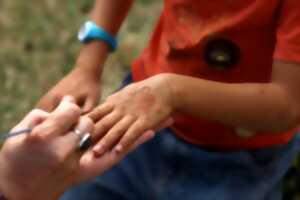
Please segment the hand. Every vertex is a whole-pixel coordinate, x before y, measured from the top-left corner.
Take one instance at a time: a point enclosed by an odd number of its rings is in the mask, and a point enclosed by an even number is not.
[[[77,129],[84,133],[88,132],[93,133],[93,123],[88,117],[80,117],[80,111],[79,107],[73,104],[74,100],[67,96],[62,102],[56,110],[50,114],[40,110],[36,110],[30,113],[15,129],[16,130],[27,128],[34,128],[31,134],[26,135],[22,135],[9,139],[4,145],[0,154],[0,190],[9,200],[55,200],[68,188],[77,183],[87,180],[100,174],[111,167],[125,156],[131,150],[153,137],[154,133],[150,131],[141,136],[137,142],[126,152],[125,151],[120,154],[115,154],[112,152],[106,154],[100,159],[95,158],[92,151],[88,151],[83,154],[78,151],[77,147],[80,139],[76,134],[70,131],[77,122]]]
[[[133,143],[130,147],[125,150],[121,152],[117,153],[114,151],[107,152],[104,154],[99,158],[95,157],[95,153],[91,150],[85,153],[80,160],[80,167],[76,176],[77,178],[76,182],[74,183],[79,183],[83,182],[100,175],[111,168],[112,167],[122,159],[131,151],[153,138],[155,135],[154,131],[147,131],[139,137],[138,140]]]
[[[150,78],[141,82],[131,84],[120,91],[108,97],[105,102],[88,115],[93,121],[97,123],[95,127],[95,136],[99,142],[93,149],[96,156],[98,157],[114,147],[117,152],[125,150],[126,151],[146,130],[154,130],[162,124],[166,124],[161,128],[164,128],[172,123],[171,115],[174,109],[172,98],[172,92],[168,82],[168,74],[162,74]]]
[[[52,200],[57,199],[60,194],[69,186],[74,182],[76,170],[79,162],[80,154],[76,149],[80,138],[75,134],[68,131],[78,122],[78,129],[84,132],[93,132],[93,122],[87,117],[80,119],[80,108],[72,103],[71,97],[66,97],[54,112],[50,114],[40,110],[36,110],[30,113],[14,130],[26,128],[33,128],[33,131],[27,135],[21,135],[10,139],[5,142],[0,155],[0,191],[4,193],[8,199],[15,200]]]
[[[63,96],[70,95],[76,98],[76,103],[82,107],[84,113],[91,111],[97,104],[99,100],[100,96],[100,79],[98,75],[91,71],[85,70],[78,67],[72,71],[62,80],[55,86],[42,98],[38,104],[38,108],[42,109],[49,112],[56,108]]]

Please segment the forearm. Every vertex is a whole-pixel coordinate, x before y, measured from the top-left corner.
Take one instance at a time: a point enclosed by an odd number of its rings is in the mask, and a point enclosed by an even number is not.
[[[176,95],[174,104],[175,104],[178,111],[189,113],[193,115],[222,123],[234,127],[243,128],[254,131],[264,131],[279,132],[296,126],[299,121],[298,120],[299,111],[295,107],[292,99],[285,90],[285,89],[278,84],[273,83],[265,84],[232,84],[216,82],[177,75],[169,75],[172,77],[169,80],[171,86]]]
[[[91,19],[97,24],[103,28],[112,35],[116,35],[120,28],[122,23],[127,15],[131,7],[133,0],[96,0],[95,3],[94,8],[91,13]],[[102,72],[102,68],[107,57],[109,52],[109,48],[107,44],[103,42],[99,41],[94,41],[88,44],[83,45],[76,63],[76,66],[99,76]]]

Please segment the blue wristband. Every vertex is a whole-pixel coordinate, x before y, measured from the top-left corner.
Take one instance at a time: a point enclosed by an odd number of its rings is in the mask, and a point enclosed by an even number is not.
[[[106,42],[110,47],[111,51],[115,51],[117,49],[118,43],[116,38],[102,28],[100,27],[95,23],[91,21],[87,21],[83,26],[80,31],[78,35],[78,38],[81,42],[86,43],[87,43],[93,40],[100,40]]]

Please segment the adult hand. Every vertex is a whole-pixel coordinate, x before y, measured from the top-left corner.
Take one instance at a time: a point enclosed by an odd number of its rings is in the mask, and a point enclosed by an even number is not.
[[[44,110],[49,112],[56,108],[59,103],[64,96],[69,95],[75,97],[77,104],[82,108],[84,113],[91,111],[97,104],[99,100],[100,96],[100,75],[96,74],[92,71],[86,70],[83,68],[77,67],[72,71],[63,79],[46,94],[39,102],[37,107]]]
[[[126,152],[125,151],[120,154],[115,154],[112,152],[106,154],[100,159],[96,159],[91,150],[84,153],[78,152],[78,145],[80,138],[76,134],[71,131],[74,127],[84,133],[92,133],[94,128],[92,121],[86,117],[80,117],[80,108],[74,104],[74,99],[68,97],[63,100],[55,111],[50,114],[40,110],[36,110],[30,113],[14,130],[18,130],[26,128],[33,128],[33,131],[27,135],[21,135],[10,139],[5,142],[0,154],[0,190],[9,200],[56,200],[68,188],[77,183],[79,183],[95,176],[99,175],[111,167],[120,160],[131,150],[155,135],[150,131],[141,136],[137,142]]]
[[[126,151],[146,130],[154,130],[162,124],[164,128],[172,123],[171,115],[174,109],[172,98],[172,93],[171,88],[168,83],[167,75],[161,74],[140,82],[131,84],[120,91],[108,97],[104,103],[92,111],[88,116],[96,122],[95,131],[95,136],[99,142],[94,148],[95,156],[101,156],[101,155],[114,147],[117,152],[125,150]]]
[[[74,173],[77,168],[81,154],[76,150],[79,138],[76,134],[68,132],[74,125],[78,123],[78,129],[84,132],[92,132],[93,128],[91,120],[87,118],[80,119],[80,108],[71,102],[74,102],[70,97],[66,97],[52,114],[50,114],[40,110],[36,110],[30,113],[14,130],[26,128],[33,128],[33,131],[27,135],[21,135],[7,140],[4,144],[0,154],[0,191],[4,193],[9,200],[52,200],[57,198],[68,186],[74,182]]]

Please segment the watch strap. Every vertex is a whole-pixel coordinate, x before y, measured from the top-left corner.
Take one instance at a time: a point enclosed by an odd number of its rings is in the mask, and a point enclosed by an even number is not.
[[[87,26],[91,27],[90,37],[93,39],[95,39],[100,40],[106,42],[110,47],[112,52],[116,50],[118,45],[116,37],[115,37],[102,28],[92,21],[87,21],[86,24]]]

